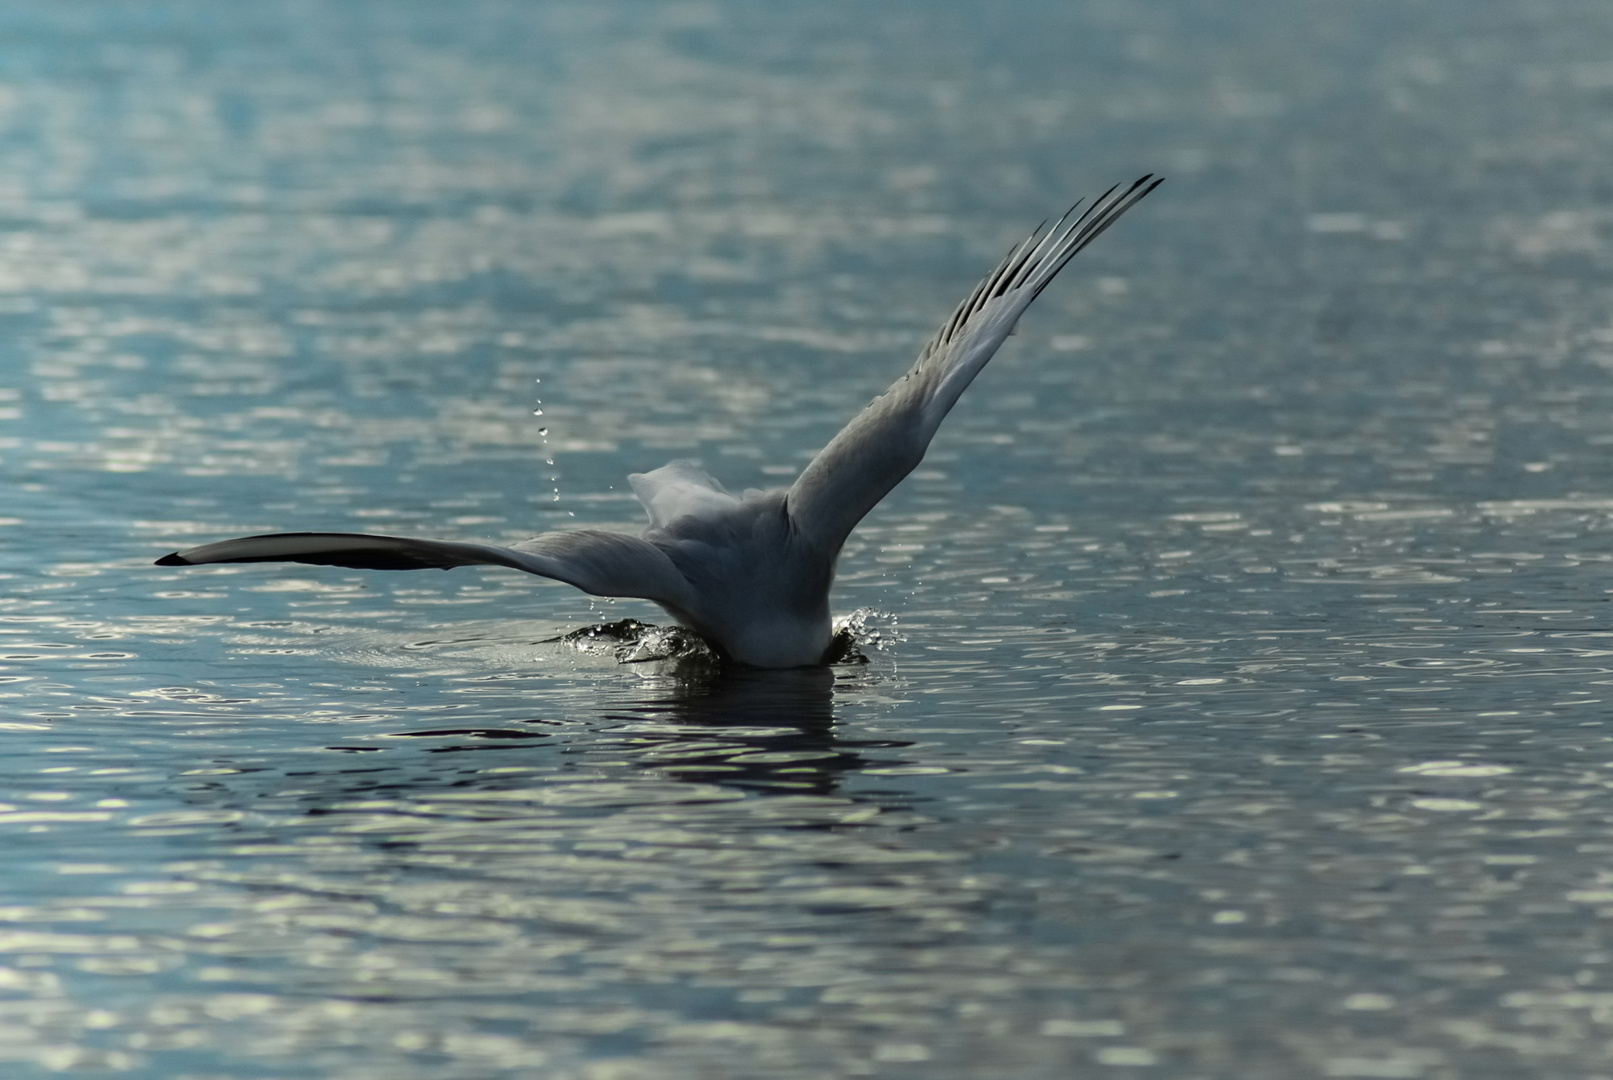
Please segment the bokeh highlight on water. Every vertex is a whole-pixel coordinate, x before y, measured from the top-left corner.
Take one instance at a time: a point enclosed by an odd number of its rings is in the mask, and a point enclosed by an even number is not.
[[[1606,732],[1613,635],[1613,292],[1610,288],[1613,8],[1582,2],[733,4],[79,3],[0,7],[0,636],[0,852],[0,1067],[9,1078],[97,1072],[138,1078],[1183,1077],[1606,1077],[1613,1020],[1613,750]],[[622,663],[609,639],[552,640],[585,626],[657,615],[506,572],[367,574],[304,567],[152,568],[169,549],[257,529],[347,529],[505,541],[564,525],[638,526],[624,474],[691,456],[736,488],[783,483],[906,359],[1003,247],[1070,198],[1154,169],[1171,181],[1070,267],[947,423],[924,466],[860,528],[843,560],[836,609],[858,611],[866,663],[759,676],[670,662]]]

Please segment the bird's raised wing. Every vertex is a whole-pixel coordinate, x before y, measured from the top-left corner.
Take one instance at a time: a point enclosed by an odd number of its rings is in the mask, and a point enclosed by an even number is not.
[[[664,552],[644,539],[594,529],[543,534],[510,547],[377,535],[344,533],[294,533],[262,535],[231,539],[174,553],[157,560],[157,566],[179,566],[218,563],[285,561],[375,570],[445,569],[471,565],[498,565],[565,582],[593,595],[642,598],[683,607],[689,606],[689,585]]]
[[[1123,191],[1113,187],[1077,217],[1078,202],[1044,234],[1040,228],[1013,249],[958,307],[904,375],[843,428],[805,469],[788,492],[787,503],[795,527],[823,552],[837,552],[854,526],[901,480],[918,465],[943,418],[1012,331],[1019,317],[1072,257],[1163,181],[1146,175]]]

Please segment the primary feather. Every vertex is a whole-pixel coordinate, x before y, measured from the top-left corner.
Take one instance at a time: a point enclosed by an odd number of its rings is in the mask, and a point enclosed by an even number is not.
[[[172,553],[156,562],[164,567],[233,562],[288,561],[364,569],[401,570],[496,564],[565,582],[594,595],[650,599],[734,660],[766,668],[821,664],[833,636],[827,599],[839,551],[855,525],[920,462],[941,421],[1014,328],[1020,316],[1069,260],[1161,182],[1146,175],[1124,190],[1112,188],[1078,215],[1079,203],[1054,223],[1018,244],[954,311],[903,376],[845,426],[811,462],[788,491],[749,492],[737,497],[689,461],[677,461],[629,479],[650,520],[641,538],[595,530],[546,533],[510,547],[351,533],[286,533],[232,539]]]

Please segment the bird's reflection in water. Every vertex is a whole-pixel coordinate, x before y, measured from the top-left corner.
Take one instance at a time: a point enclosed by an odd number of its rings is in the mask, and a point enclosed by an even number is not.
[[[666,776],[745,789],[824,795],[835,791],[840,776],[868,766],[867,750],[898,748],[908,743],[883,740],[848,740],[836,738],[833,700],[837,683],[856,680],[855,669],[827,667],[780,670],[706,666],[692,670],[679,670],[665,694],[608,712],[608,719],[625,723],[616,746],[639,764]]]
[[[869,669],[857,663],[787,670],[765,670],[718,663],[710,653],[657,658],[643,680],[618,684],[579,710],[576,701],[547,716],[533,714],[509,701],[472,722],[451,727],[399,727],[355,736],[324,748],[342,755],[326,765],[300,762],[294,772],[232,759],[214,761],[227,775],[186,780],[186,800],[209,804],[247,799],[260,810],[282,805],[321,815],[357,799],[430,798],[437,792],[494,792],[579,782],[578,768],[617,788],[611,800],[627,806],[637,801],[635,776],[644,779],[642,797],[652,802],[666,797],[665,782],[715,785],[754,795],[836,795],[846,774],[897,762],[886,752],[910,745],[907,741],[845,738],[836,734],[835,698],[867,686]],[[871,798],[884,805],[906,801],[901,794],[886,790]]]

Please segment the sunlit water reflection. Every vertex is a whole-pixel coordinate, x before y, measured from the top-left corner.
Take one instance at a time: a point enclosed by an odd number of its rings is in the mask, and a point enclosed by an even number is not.
[[[1613,1016],[1613,760],[1605,709],[1613,670],[1613,380],[1608,191],[1613,8],[1577,3],[804,5],[173,3],[10,5],[0,12],[0,581],[0,851],[0,1069],[9,1079],[101,1070],[137,1078],[1184,1077],[1605,1077]],[[1155,169],[1172,181],[1071,266],[949,421],[925,463],[852,537],[834,594],[865,660],[802,673],[725,673],[660,637],[631,642],[576,630],[659,616],[505,572],[362,574],[306,567],[152,568],[165,550],[255,529],[349,529],[506,541],[557,526],[638,527],[624,475],[688,455],[737,488],[782,484],[903,362],[1004,244],[1071,195]]]

